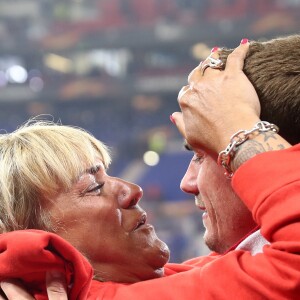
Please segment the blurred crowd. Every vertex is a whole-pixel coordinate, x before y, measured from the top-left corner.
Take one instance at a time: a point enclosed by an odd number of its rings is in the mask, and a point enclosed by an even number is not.
[[[110,170],[111,174],[129,179],[141,184],[146,194],[142,204],[155,212],[150,216],[157,225],[158,231],[171,247],[171,261],[180,261],[207,251],[201,241],[202,220],[200,211],[195,210],[192,198],[179,190],[179,183],[191,154],[183,152],[182,140],[169,120],[169,115],[178,109],[177,94],[181,86],[185,84],[190,70],[216,46],[234,47],[242,38],[261,39],[298,32],[300,23],[300,0],[294,0],[208,0],[85,0],[16,0],[12,1],[0,0],[0,129],[11,131],[32,116],[47,114],[49,118],[66,124],[83,127],[112,148],[114,162]],[[160,159],[154,166],[147,165],[142,159],[146,151],[154,151]],[[165,180],[157,181],[157,174],[163,173]]]

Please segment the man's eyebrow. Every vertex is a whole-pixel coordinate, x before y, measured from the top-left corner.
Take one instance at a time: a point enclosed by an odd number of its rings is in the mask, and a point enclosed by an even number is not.
[[[184,146],[186,150],[190,151],[194,151],[190,144],[185,140],[184,141]]]

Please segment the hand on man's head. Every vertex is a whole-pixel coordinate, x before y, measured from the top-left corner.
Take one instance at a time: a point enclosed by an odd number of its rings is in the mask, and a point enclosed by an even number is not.
[[[189,76],[189,84],[181,89],[178,96],[178,100],[182,113],[175,113],[172,115],[178,129],[183,136],[196,152],[201,149],[214,151],[218,153],[226,147],[232,134],[239,130],[251,128],[259,120],[260,108],[259,100],[254,88],[246,76],[243,72],[244,61],[249,47],[249,43],[245,43],[236,48],[228,57],[225,70],[223,71],[209,67],[204,69],[201,64],[192,71]],[[217,55],[216,51],[213,55]]]
[[[46,284],[48,299],[51,300],[68,300],[66,283],[66,279],[62,273],[55,271],[49,271],[46,275]],[[8,300],[33,300],[35,299],[25,288],[20,281],[11,279],[11,280],[2,281],[0,284],[1,288],[5,295]],[[0,300],[5,299],[4,297],[0,295]]]

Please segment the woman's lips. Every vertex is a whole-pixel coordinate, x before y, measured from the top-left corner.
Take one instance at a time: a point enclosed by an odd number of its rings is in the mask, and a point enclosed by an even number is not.
[[[134,228],[133,227],[133,231],[137,230],[138,229],[146,223],[147,219],[147,214],[145,213],[143,213],[137,221],[137,222]]]
[[[206,208],[203,206],[199,206],[197,205],[198,208],[203,211],[206,211]]]

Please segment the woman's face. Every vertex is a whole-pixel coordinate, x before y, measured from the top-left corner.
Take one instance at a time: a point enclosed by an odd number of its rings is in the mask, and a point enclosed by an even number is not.
[[[152,225],[147,223],[147,215],[138,204],[143,194],[139,186],[108,175],[101,161],[97,161],[95,165],[91,168],[71,187],[70,191],[61,193],[52,201],[47,203],[46,208],[50,213],[52,223],[60,229],[55,232],[76,247],[82,254],[86,256],[94,268],[96,278],[101,281],[134,282],[163,276],[163,267],[169,259],[169,250],[166,244],[158,238]]]

